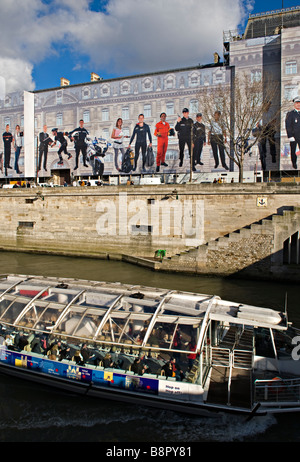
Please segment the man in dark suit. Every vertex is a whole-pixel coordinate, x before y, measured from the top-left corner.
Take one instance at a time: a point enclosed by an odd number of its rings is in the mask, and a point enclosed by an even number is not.
[[[297,161],[296,150],[297,144],[300,149],[300,96],[298,96],[293,99],[294,105],[294,109],[287,113],[285,122],[287,135],[290,143],[291,153],[291,158],[292,164],[294,169],[297,169]]]
[[[53,141],[49,136],[47,132],[47,125],[44,125],[43,130],[44,131],[39,134],[39,143],[40,141],[39,148],[39,158],[38,169],[40,172],[41,168],[42,158],[44,155],[43,164],[43,168],[46,172],[47,170],[47,157],[49,144],[53,142]]]
[[[179,161],[180,159],[179,167],[182,167],[183,163],[184,155],[185,144],[187,144],[190,156],[191,156],[192,144],[192,140],[193,120],[189,116],[189,112],[188,108],[182,109],[183,117],[178,117],[175,129],[178,133],[179,145]]]
[[[7,169],[9,168],[13,168],[10,166],[11,150],[11,146],[14,141],[14,136],[10,133],[9,128],[9,124],[6,124],[6,129],[2,136],[3,137],[4,149],[4,160],[5,176],[7,176]]]
[[[206,130],[205,126],[202,121],[202,113],[198,113],[196,116],[196,122],[194,123],[193,130],[193,142],[194,146],[193,153],[193,170],[196,170],[195,166],[198,164],[203,165],[203,162],[201,160],[202,151],[203,147],[206,143]]]
[[[76,158],[74,171],[78,168],[79,158],[80,152],[82,152],[83,158],[83,165],[88,168],[87,161],[87,148],[86,139],[89,135],[89,133],[85,127],[84,126],[84,122],[82,118],[79,122],[79,127],[75,129],[69,133],[69,137],[71,137],[71,140],[75,141],[75,144]]]

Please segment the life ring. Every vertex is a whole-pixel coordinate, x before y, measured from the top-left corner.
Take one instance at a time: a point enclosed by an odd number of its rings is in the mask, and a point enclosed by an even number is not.
[[[283,382],[282,378],[278,377],[274,377],[274,378],[270,380],[270,382],[268,386],[271,393],[276,393],[276,394],[280,393],[284,391],[284,387],[281,383],[281,386],[279,382]]]

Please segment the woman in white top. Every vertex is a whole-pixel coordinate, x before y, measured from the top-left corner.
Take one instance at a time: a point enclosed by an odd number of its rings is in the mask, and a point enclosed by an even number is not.
[[[115,154],[115,158],[114,158],[116,170],[119,171],[122,169],[119,166],[118,158],[119,154],[119,149],[122,154],[122,163],[124,158],[125,152],[125,148],[124,150],[123,143],[124,135],[122,131],[122,126],[123,122],[122,118],[118,118],[116,124],[116,128],[113,129],[111,137],[113,140],[113,147]]]
[[[14,137],[14,143],[15,155],[15,159],[14,168],[17,174],[21,174],[22,173],[19,169],[19,167],[18,163],[21,150],[22,146],[22,139],[23,133],[20,132],[20,126],[18,125],[16,125]]]

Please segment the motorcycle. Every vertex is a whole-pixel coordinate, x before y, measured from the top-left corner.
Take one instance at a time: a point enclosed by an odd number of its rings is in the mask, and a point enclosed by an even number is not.
[[[93,171],[93,175],[102,176],[104,171],[104,163],[103,159],[108,149],[111,144],[107,142],[104,138],[99,138],[95,137],[93,141],[90,137],[87,137],[85,142],[87,147],[87,161],[91,166]],[[79,136],[78,132],[72,133],[72,137],[69,136],[69,138],[76,142]]]
[[[94,141],[87,137],[87,160],[91,166],[93,170],[93,175],[102,176],[104,171],[104,163],[103,159],[105,156],[108,149],[111,144],[107,142],[104,138],[97,138],[95,137]]]

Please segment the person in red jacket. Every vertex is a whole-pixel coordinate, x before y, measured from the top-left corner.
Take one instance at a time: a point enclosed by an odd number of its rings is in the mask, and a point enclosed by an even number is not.
[[[157,151],[156,162],[157,166],[156,168],[156,172],[159,172],[160,168],[160,165],[164,166],[168,166],[169,165],[165,163],[165,158],[168,145],[168,136],[170,128],[170,126],[166,120],[166,112],[165,114],[164,112],[160,114],[160,122],[156,123],[154,135],[157,136]]]

